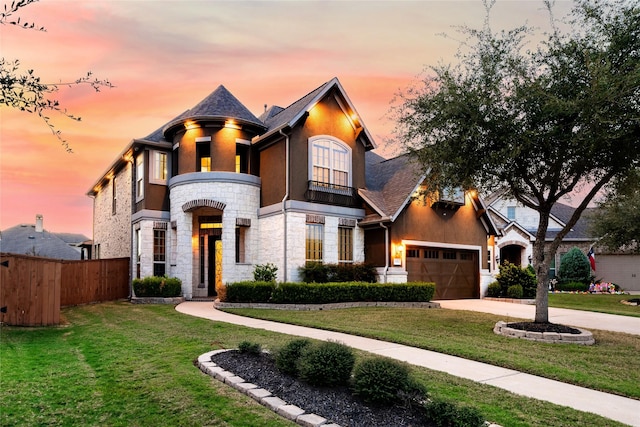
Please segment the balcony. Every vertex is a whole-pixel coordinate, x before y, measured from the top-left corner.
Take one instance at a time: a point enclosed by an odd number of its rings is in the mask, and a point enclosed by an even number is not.
[[[317,181],[308,181],[308,186],[305,195],[306,200],[312,202],[350,207],[358,207],[360,203],[357,193],[357,188],[331,184]]]

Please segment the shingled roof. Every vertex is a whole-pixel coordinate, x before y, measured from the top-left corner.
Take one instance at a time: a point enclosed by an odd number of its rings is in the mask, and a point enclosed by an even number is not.
[[[163,133],[165,134],[171,129],[181,124],[186,120],[220,120],[233,119],[246,124],[250,124],[262,129],[266,128],[264,123],[260,120],[252,113],[234,96],[221,84],[214,91],[192,108],[186,111],[163,127]]]
[[[58,259],[77,260],[81,259],[81,252],[75,249],[71,245],[78,245],[88,240],[85,235],[73,233],[52,233],[45,230],[39,231],[35,231],[35,225],[31,224],[22,224],[1,231],[0,246],[0,251],[8,253],[33,255],[42,257]]]
[[[371,206],[378,213],[380,218],[394,220],[407,203],[421,181],[423,176],[417,164],[411,162],[407,154],[390,159],[385,159],[375,153],[367,152],[366,182],[367,188],[359,190],[360,194]],[[374,221],[375,218],[368,218]]]

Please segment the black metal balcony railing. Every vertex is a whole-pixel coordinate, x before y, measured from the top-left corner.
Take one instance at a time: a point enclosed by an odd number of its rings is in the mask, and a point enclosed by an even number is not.
[[[355,207],[359,205],[357,190],[356,188],[315,181],[308,181],[308,187],[305,196],[306,200],[319,203],[337,205],[351,207]]]

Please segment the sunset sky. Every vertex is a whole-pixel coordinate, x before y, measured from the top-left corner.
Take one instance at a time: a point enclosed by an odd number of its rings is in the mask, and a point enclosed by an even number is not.
[[[222,84],[257,116],[263,111],[265,104],[285,107],[333,77],[338,77],[375,140],[386,153],[398,153],[394,146],[385,146],[393,126],[387,115],[393,96],[415,82],[429,65],[452,62],[459,43],[455,26],[481,27],[485,18],[482,1],[278,1],[210,1],[44,0],[21,9],[20,19],[46,28],[46,33],[0,25],[0,49],[5,60],[20,59],[23,70],[31,69],[47,83],[72,81],[90,71],[98,78],[108,78],[116,87],[96,93],[90,88],[63,86],[55,96],[69,112],[82,118],[79,124],[55,113],[50,117],[75,152],[69,155],[39,117],[0,106],[0,230],[22,223],[35,223],[35,214],[43,214],[47,231],[83,233],[92,238],[92,199],[85,194],[132,138],[144,137],[180,113],[192,107]],[[491,19],[493,29],[512,28],[525,23],[548,31],[549,21],[541,0],[497,1]],[[555,12],[558,17],[566,15],[572,4],[567,1],[556,1]]]

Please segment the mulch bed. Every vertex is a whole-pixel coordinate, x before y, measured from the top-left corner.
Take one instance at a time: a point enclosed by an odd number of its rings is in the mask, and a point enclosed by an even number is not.
[[[276,368],[274,360],[269,354],[263,353],[259,355],[244,353],[234,350],[214,354],[211,361],[249,382],[267,390],[280,399],[304,409],[308,413],[313,413],[341,426],[346,427],[393,426],[402,427],[435,426],[425,419],[422,408],[415,402],[409,401],[388,407],[371,407],[358,398],[354,397],[347,387],[318,387],[312,386],[288,375],[283,374]]]
[[[513,329],[524,330],[530,332],[553,332],[558,333],[577,334],[581,334],[581,331],[578,329],[563,325],[551,323],[522,322],[510,323],[506,326]]]

